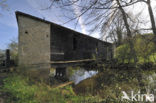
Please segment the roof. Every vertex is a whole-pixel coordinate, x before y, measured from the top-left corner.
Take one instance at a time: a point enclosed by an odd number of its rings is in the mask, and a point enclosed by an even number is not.
[[[88,37],[91,38],[95,39],[99,41],[103,42],[107,44],[111,44],[113,43],[106,42],[99,39],[93,37],[86,34],[81,33],[71,29],[57,24],[43,19],[38,17],[33,16],[19,11],[17,11],[15,12],[17,21],[18,23],[18,18],[17,17],[21,15],[23,16],[27,16],[27,17],[41,21],[46,23],[55,25],[68,30],[75,32]]]

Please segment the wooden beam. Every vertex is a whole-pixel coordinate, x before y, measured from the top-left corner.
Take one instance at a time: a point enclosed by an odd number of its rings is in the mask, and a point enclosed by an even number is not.
[[[70,63],[76,63],[81,62],[94,61],[96,59],[85,59],[81,60],[77,60],[67,61],[52,61],[49,63],[53,64],[57,64]]]
[[[68,82],[58,85],[53,86],[53,88],[62,88],[66,86],[74,84],[74,83],[75,82],[72,81]]]

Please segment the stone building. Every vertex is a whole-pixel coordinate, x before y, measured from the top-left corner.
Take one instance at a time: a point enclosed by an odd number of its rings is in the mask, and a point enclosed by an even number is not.
[[[68,64],[64,66],[66,66],[72,62],[73,62],[73,64],[78,62],[89,61],[96,59],[103,59],[107,60],[112,58],[112,44],[83,34],[64,27],[48,21],[17,11],[16,16],[18,24],[19,34],[19,65],[25,65],[35,67],[35,68],[47,70],[47,68],[55,67],[57,68],[63,64]]]

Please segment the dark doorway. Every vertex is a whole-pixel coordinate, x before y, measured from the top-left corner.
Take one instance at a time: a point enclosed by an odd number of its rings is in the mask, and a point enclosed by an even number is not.
[[[77,48],[77,38],[75,37],[73,37],[73,50],[76,50]]]

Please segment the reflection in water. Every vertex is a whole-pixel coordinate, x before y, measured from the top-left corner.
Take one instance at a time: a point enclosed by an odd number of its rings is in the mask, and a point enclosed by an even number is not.
[[[78,69],[80,70],[76,70],[73,74],[69,79],[69,80],[74,81],[75,84],[77,84],[81,81],[88,78],[93,76],[97,74],[99,72],[97,71],[87,71],[83,69]]]

